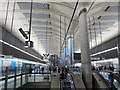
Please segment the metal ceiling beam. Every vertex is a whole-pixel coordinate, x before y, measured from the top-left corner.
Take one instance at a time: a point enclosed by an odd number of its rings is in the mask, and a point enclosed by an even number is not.
[[[51,38],[55,38],[60,39],[60,37],[56,35],[48,35],[47,37]],[[38,35],[32,37],[36,37],[41,38],[39,37],[43,38],[46,38],[44,34],[44,36]],[[62,39],[63,39],[63,38],[62,37]]]
[[[52,17],[50,18],[34,18],[31,20],[36,21],[42,21],[40,20],[45,21],[47,20],[49,22],[55,23],[53,22],[58,23],[59,23],[59,19],[57,19]],[[64,23],[65,22],[61,21],[61,24],[64,25]]]
[[[113,19],[115,20],[111,19],[107,20],[103,19],[97,19],[96,17],[95,21],[98,22],[102,22],[100,23],[105,22],[109,22],[107,23],[112,22],[118,22],[118,20]],[[91,18],[91,22],[92,24],[92,20]]]
[[[58,29],[49,29],[48,31],[53,33],[53,32],[57,34],[59,34],[59,33]],[[37,29],[32,29],[32,31],[41,31],[45,32],[45,30]],[[62,35],[64,35],[64,32],[62,32]]]
[[[55,23],[59,23],[59,19],[57,19],[52,17],[50,18],[32,18],[32,21],[46,21],[54,23],[55,21]],[[16,22],[17,20],[24,21],[29,20],[29,18],[15,18]],[[65,22],[61,21],[61,24],[64,25],[64,23]],[[12,19],[10,18],[7,19],[8,21]],[[0,19],[4,21],[6,19]],[[3,12],[2,10],[1,12]],[[68,25],[67,23],[66,25]]]
[[[69,16],[61,12],[56,11],[51,9],[45,10],[41,10],[37,9],[39,10],[33,10],[33,13],[42,14],[40,13],[47,14],[60,15],[65,16],[69,18],[71,18]],[[25,13],[29,13],[29,8],[28,10],[26,9],[16,9],[15,12],[20,13],[18,12],[22,13],[20,12]]]
[[[114,2],[102,2],[93,7],[93,8],[97,8],[102,7],[107,5],[108,6],[118,6],[118,1]]]
[[[59,2],[51,1],[51,2],[48,0],[49,1],[45,0],[47,1],[34,0],[35,3],[41,3],[52,4],[61,5],[63,8],[63,6],[71,9],[75,9],[74,8],[70,6],[67,2],[61,2],[57,1]],[[19,0],[16,0],[16,2],[32,2],[29,0],[23,0],[25,1],[21,0],[23,1]],[[9,2],[14,2],[12,0]],[[9,0],[5,0],[7,1]]]
[[[118,12],[113,12],[115,11],[111,12],[113,11],[100,11],[95,13],[89,14],[89,17],[96,16],[107,16],[118,15]]]
[[[66,2],[57,2],[59,3],[55,2],[50,2],[47,4],[55,4],[67,7],[71,9],[74,9],[74,7],[70,7],[72,6]]]
[[[113,25],[101,25],[101,28],[113,27]],[[99,28],[99,25],[94,25],[96,28]],[[91,26],[92,27],[93,27],[93,25]],[[114,25],[114,27],[115,27],[115,26]],[[92,29],[93,28],[91,28],[91,29]]]
[[[47,38],[48,37],[58,37],[58,39],[60,35],[56,34],[47,34]],[[35,36],[32,37],[45,37],[46,35],[46,34],[42,35],[41,33],[40,35],[38,34]],[[63,38],[62,36],[61,38]]]
[[[58,28],[59,30],[60,26],[54,24],[50,24],[49,23],[48,28],[50,27],[53,28],[51,27]],[[32,25],[32,26],[41,27],[45,27],[45,25],[37,24],[36,25]],[[64,30],[64,28],[62,27],[60,28]],[[24,24],[27,25],[29,24]]]
[[[53,44],[59,46],[60,42],[58,39],[54,39],[54,43],[55,43],[57,44]],[[40,43],[42,40],[42,42],[46,42],[46,39],[39,39]],[[47,39],[48,41],[49,43],[51,39]]]

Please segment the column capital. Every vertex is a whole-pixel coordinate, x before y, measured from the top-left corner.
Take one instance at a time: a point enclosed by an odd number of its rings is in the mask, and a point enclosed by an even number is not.
[[[73,36],[71,35],[66,39],[73,38]]]
[[[87,9],[86,8],[83,8],[81,11],[80,9],[79,16],[84,12],[87,12]]]

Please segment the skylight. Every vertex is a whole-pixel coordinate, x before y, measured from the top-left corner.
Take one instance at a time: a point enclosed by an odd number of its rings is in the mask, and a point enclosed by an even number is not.
[[[49,8],[49,4],[39,3],[33,3],[33,7],[34,11],[36,9],[40,10],[38,9],[43,10],[41,9],[45,10],[48,10]],[[30,9],[30,7],[31,3],[29,2],[19,2],[17,3],[21,10],[22,9]]]

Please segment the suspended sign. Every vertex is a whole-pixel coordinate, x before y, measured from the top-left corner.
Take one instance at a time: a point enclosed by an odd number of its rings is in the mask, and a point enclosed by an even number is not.
[[[91,57],[91,60],[100,60],[100,57]]]
[[[42,54],[44,55],[44,59],[48,59],[49,54]]]

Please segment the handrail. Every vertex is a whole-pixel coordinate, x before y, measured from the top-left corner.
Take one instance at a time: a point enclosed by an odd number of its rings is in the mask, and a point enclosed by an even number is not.
[[[102,72],[110,73],[110,72],[114,75],[114,79],[116,79],[120,84],[120,74],[117,75],[111,71],[107,70],[108,71],[99,71]]]
[[[30,74],[51,74],[49,73],[22,73],[24,74],[20,74],[16,75],[16,77],[23,75]],[[8,79],[14,78],[15,76],[13,75],[14,76],[9,76]],[[5,78],[1,78],[0,81],[7,79],[4,77]]]
[[[85,84],[84,83],[82,79],[82,74],[78,72],[74,73],[76,72],[72,73],[72,77],[74,84],[75,89],[77,90],[81,89],[85,89],[86,90]]]
[[[50,86],[51,90],[57,88],[55,89],[60,90],[60,77],[59,73],[54,73],[52,74],[51,83],[51,88]]]
[[[35,72],[32,72],[30,73],[28,68],[23,68],[23,67],[20,69],[19,70],[16,66],[15,69],[16,70],[11,70],[15,72],[11,74],[11,72],[9,68],[7,66],[5,72],[4,75],[5,73],[4,77],[2,77],[1,76],[0,81],[5,81],[4,84],[4,85],[2,88],[2,89],[7,90],[8,88],[8,83],[9,81],[8,80],[12,78],[13,80],[12,79],[13,83],[13,87],[11,88],[16,89],[18,87],[19,87],[17,84],[17,77],[21,76],[20,77],[20,87],[21,86],[26,83],[28,82],[29,76],[27,75],[32,75],[33,73],[34,81],[35,83],[36,79],[35,81],[36,76],[34,75],[39,74],[44,74],[42,75],[48,74],[46,75],[50,74],[51,74],[51,73],[47,71],[48,72],[36,72],[35,70],[37,69],[32,70]],[[23,78],[25,78],[25,81],[24,79],[25,83],[23,83],[23,82]],[[0,84],[2,85],[3,85],[3,84]],[[24,76],[25,74],[25,77]],[[11,87],[11,86],[10,85],[10,87]]]
[[[96,87],[93,88],[107,88],[105,89],[110,88],[109,85],[105,79],[98,73],[93,73],[93,80],[94,82],[92,83],[96,85],[92,85]],[[95,79],[96,80],[94,80],[94,79]]]

